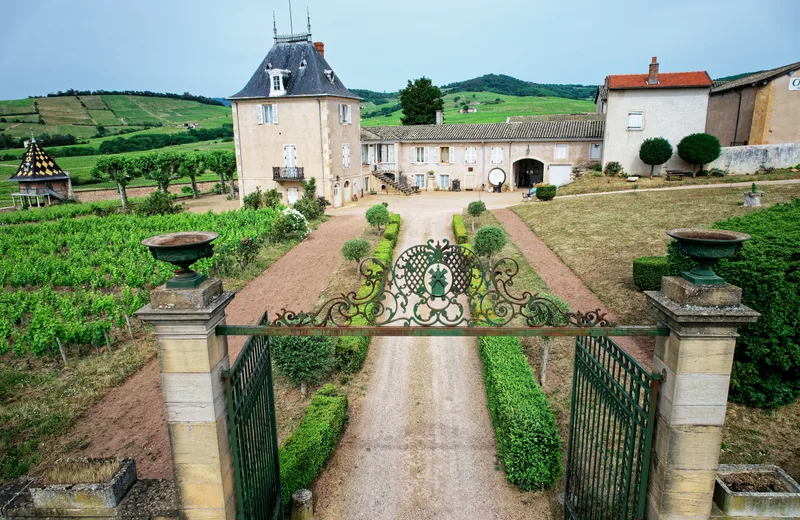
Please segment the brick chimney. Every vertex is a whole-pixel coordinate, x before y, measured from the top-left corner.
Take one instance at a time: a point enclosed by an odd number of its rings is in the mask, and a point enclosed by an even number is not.
[[[436,125],[442,125],[443,123],[443,111],[439,110],[437,110],[436,113]]]
[[[652,57],[652,60],[649,66],[649,74],[648,78],[647,83],[652,85],[659,84],[658,79],[659,65],[657,61],[657,57]]]
[[[324,57],[324,43],[322,42],[314,42],[314,44],[319,53]]]

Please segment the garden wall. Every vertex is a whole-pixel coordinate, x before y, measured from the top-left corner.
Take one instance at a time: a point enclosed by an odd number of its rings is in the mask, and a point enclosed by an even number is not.
[[[718,168],[727,171],[732,174],[749,174],[754,173],[761,168],[790,168],[800,164],[800,143],[787,143],[785,144],[741,146],[733,147],[723,147],[720,157],[712,163],[705,165],[705,169]]]

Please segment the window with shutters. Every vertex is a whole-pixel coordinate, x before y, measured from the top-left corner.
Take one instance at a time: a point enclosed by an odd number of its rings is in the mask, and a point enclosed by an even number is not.
[[[412,157],[413,158],[413,162],[421,164],[427,163],[428,154],[427,151],[427,147],[414,147],[414,153]]]
[[[477,148],[472,146],[466,147],[465,154],[465,164],[477,164]]]
[[[643,130],[643,112],[639,111],[633,111],[628,113],[628,130]]]
[[[342,145],[342,151],[343,167],[345,168],[349,168],[350,166],[350,144],[346,143]]]
[[[288,195],[287,199],[289,204],[292,205],[298,200],[299,191],[297,187],[289,187],[287,191],[287,195]]]
[[[351,109],[350,105],[346,104],[339,104],[339,114],[340,124],[351,124]]]
[[[369,154],[369,146],[365,144],[361,144],[361,165],[365,165],[369,164],[368,160]]]
[[[440,189],[449,189],[450,187],[450,177],[451,176],[442,174],[441,176],[440,174],[440,180],[439,185]]]
[[[493,146],[491,149],[491,164],[503,164],[503,146]]]
[[[590,149],[590,159],[600,159],[601,155],[600,153],[601,145],[600,143],[592,143]]]
[[[559,160],[563,160],[567,159],[568,155],[568,144],[556,144],[555,146],[554,159]]]
[[[284,166],[287,168],[293,168],[297,166],[297,162],[296,145],[284,145]]]
[[[452,147],[439,147],[439,164],[452,164],[453,160]]]
[[[263,105],[263,124],[278,124],[278,108],[277,104],[269,104],[267,105]]]

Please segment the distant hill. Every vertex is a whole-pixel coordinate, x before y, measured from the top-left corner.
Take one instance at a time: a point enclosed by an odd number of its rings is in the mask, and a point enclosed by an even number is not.
[[[216,98],[211,98],[223,104],[224,106],[229,107],[230,107],[232,103],[229,99],[214,97]]]
[[[506,75],[488,74],[483,76],[442,86],[450,92],[490,92],[501,94],[525,97],[525,96],[548,97],[548,96],[572,99],[589,99],[593,97],[597,89],[597,85],[555,84],[542,84],[525,81]]]

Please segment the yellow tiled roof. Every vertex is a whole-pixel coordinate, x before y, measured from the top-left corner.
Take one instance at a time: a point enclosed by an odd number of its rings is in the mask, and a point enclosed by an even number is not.
[[[30,181],[42,179],[48,179],[65,178],[69,175],[61,169],[56,163],[53,158],[46,153],[35,140],[32,140],[24,156],[17,173],[8,180],[14,181]]]

